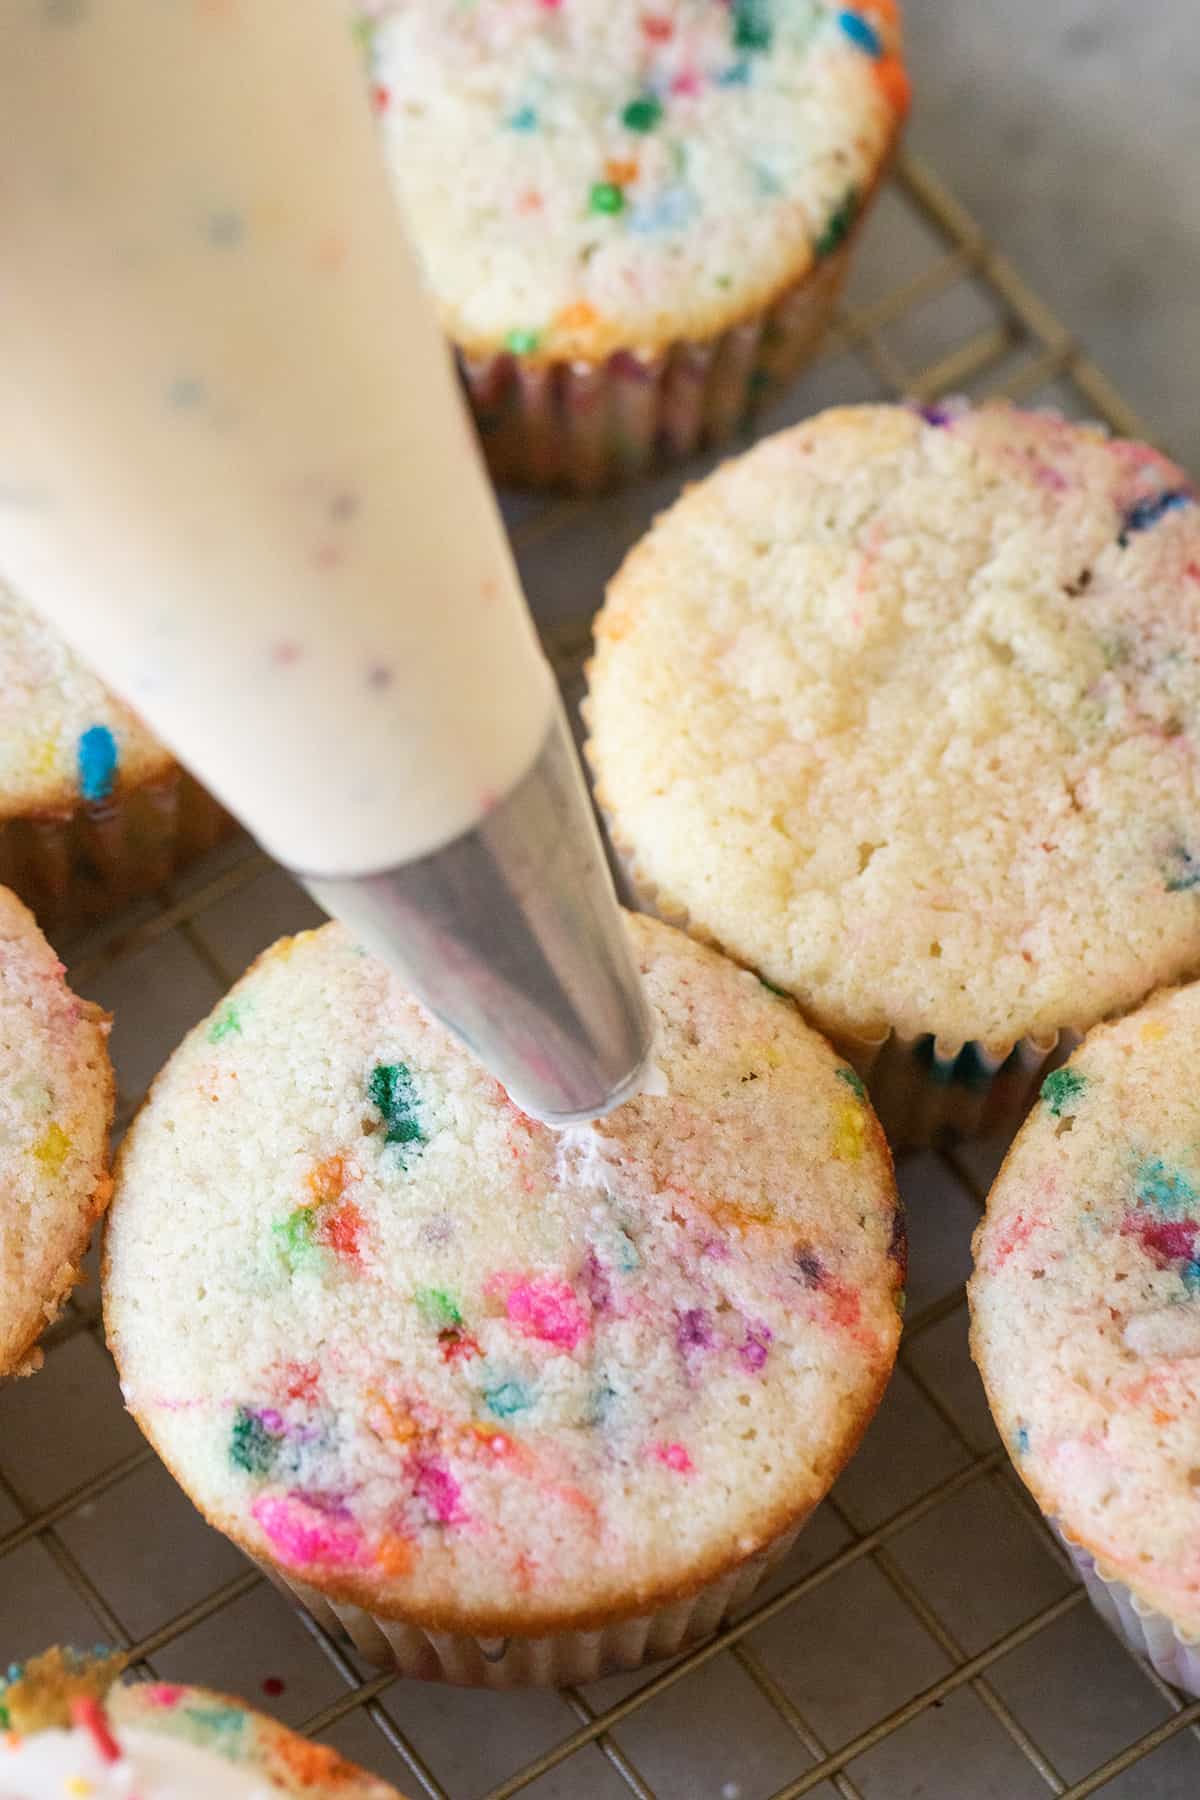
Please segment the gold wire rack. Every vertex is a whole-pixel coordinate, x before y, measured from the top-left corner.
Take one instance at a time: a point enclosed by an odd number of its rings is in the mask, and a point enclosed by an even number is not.
[[[913,1228],[917,1303],[906,1326],[897,1383],[861,1454],[764,1595],[718,1637],[670,1664],[558,1695],[486,1695],[423,1687],[361,1666],[351,1650],[287,1604],[156,1482],[161,1471],[120,1414],[92,1281],[49,1335],[44,1373],[0,1393],[0,1648],[22,1655],[77,1622],[124,1648],[147,1673],[249,1690],[246,1673],[285,1665],[295,1678],[266,1677],[267,1705],[429,1800],[505,1800],[514,1795],[746,1800],[917,1800],[1096,1794],[1163,1800],[1200,1792],[1200,1714],[1106,1634],[991,1433],[963,1350],[965,1237],[985,1195],[996,1146],[960,1146],[925,1154],[900,1170]],[[1149,435],[1101,371],[923,162],[903,156],[862,249],[866,265],[814,368],[760,430],[837,399],[999,395],[1101,419],[1122,435]],[[310,923],[308,903],[245,839],[151,905],[73,947],[71,981],[115,1009],[121,1123],[126,1122],[158,1060],[273,935]],[[576,698],[602,580],[682,481],[678,473],[601,500],[504,498],[513,544],[567,697]],[[960,1523],[986,1496],[987,1542],[972,1553]],[[1031,1584],[1006,1571],[1037,1567]]]

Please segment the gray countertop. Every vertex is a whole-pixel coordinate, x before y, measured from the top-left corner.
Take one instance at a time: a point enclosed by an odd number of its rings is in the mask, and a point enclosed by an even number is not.
[[[909,144],[929,160],[1036,289],[1074,330],[1167,447],[1200,475],[1200,7],[1191,0],[907,0],[904,9],[916,91]]]

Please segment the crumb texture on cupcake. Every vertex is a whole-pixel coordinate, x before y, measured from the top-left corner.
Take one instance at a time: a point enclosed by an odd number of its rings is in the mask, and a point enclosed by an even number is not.
[[[539,1634],[639,1615],[722,1576],[808,1514],[852,1451],[884,1388],[896,1351],[903,1243],[888,1152],[859,1082],[789,1005],[730,963],[658,922],[633,917],[629,928],[659,1023],[666,1096],[641,1096],[587,1130],[558,1135],[534,1121],[336,925],[270,950],[169,1062],[126,1142],[105,1262],[106,1318],[128,1405],[180,1481],[211,1520],[255,1554],[336,1598],[437,1630]]]
[[[1045,1511],[1113,1577],[1191,1637],[1200,1636],[1200,1100],[1194,1078],[1200,1051],[1200,986],[1163,994],[1129,1017],[1094,1031],[1067,1065],[1051,1073],[1000,1174],[975,1241],[975,1271],[970,1285],[973,1348],[999,1429],[1021,1475]]]
[[[867,0],[855,9],[815,0],[478,0],[380,0],[359,10],[376,104],[413,238],[450,335],[470,353],[512,350],[525,358],[597,358],[622,349],[659,349],[678,337],[709,337],[759,309],[841,244],[879,176],[908,103],[894,0]]]
[[[175,768],[170,756],[124,704],[115,699],[39,614],[0,583],[0,822],[14,817],[71,812],[82,803],[101,804],[128,788],[168,774]]]
[[[646,897],[795,994],[819,1024],[841,1038],[932,1035],[1004,1051],[1022,1038],[1088,1025],[1200,965],[1200,509],[1185,474],[1152,449],[1048,416],[995,407],[980,410],[865,407],[836,410],[763,442],[684,495],[626,560],[599,615],[589,703],[592,760],[616,836]]]
[[[107,1019],[96,1006],[77,998],[67,986],[63,968],[26,908],[7,890],[0,890],[0,1376],[37,1366],[36,1340],[76,1281],[95,1219],[107,1203],[112,1184],[107,1173],[107,1137],[113,1109],[113,1079],[106,1046]]]
[[[89,1656],[57,1648],[10,1668],[0,1687],[0,1721],[5,1731],[0,1780],[23,1800],[60,1800],[60,1796],[88,1796],[95,1800],[259,1800],[281,1794],[306,1796],[306,1800],[402,1800],[392,1786],[365,1773],[328,1747],[308,1741],[237,1700],[201,1688],[157,1682],[116,1684],[123,1657],[98,1653]]]

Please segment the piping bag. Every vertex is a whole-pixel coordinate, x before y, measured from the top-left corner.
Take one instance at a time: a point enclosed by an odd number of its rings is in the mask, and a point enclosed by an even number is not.
[[[560,699],[531,622],[445,346],[402,228],[368,105],[366,78],[342,0],[4,0],[0,35],[0,568],[261,842],[468,1044],[523,1109],[555,1125],[594,1118],[638,1090],[650,1065],[651,1025]]]

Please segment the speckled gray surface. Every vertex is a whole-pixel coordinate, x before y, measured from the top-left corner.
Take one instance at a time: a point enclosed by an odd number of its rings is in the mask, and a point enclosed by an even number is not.
[[[1166,446],[1200,475],[1200,5],[1197,0],[906,0],[905,11],[916,93],[909,144],[932,163],[1022,272],[1078,334]]]

